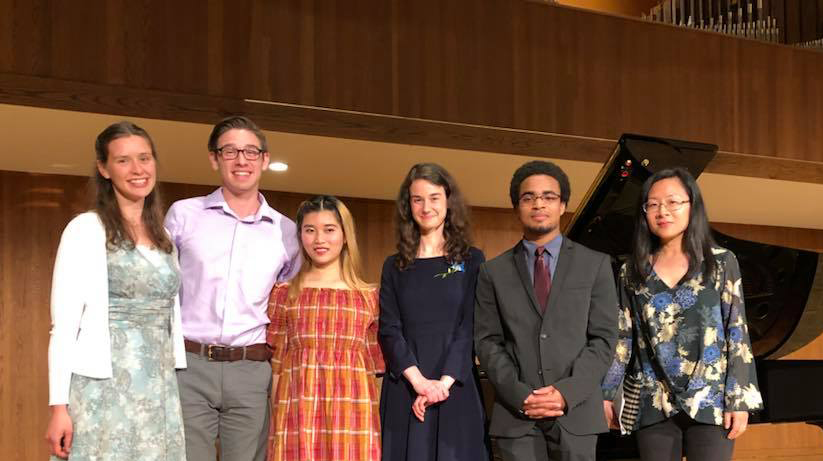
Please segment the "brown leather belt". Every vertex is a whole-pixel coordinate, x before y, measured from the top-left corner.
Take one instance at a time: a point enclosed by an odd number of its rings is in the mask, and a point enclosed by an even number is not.
[[[204,344],[186,339],[184,341],[186,351],[206,357],[210,361],[236,361],[240,360],[267,361],[271,359],[272,354],[267,344],[255,344],[250,346],[232,347]]]

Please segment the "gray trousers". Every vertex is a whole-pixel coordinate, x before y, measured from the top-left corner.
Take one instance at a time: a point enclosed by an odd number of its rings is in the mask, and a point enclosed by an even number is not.
[[[269,422],[269,398],[271,389],[272,371],[269,362],[243,360],[231,362],[212,362],[201,356],[187,352],[187,369],[178,371],[177,375],[184,421],[187,459],[195,461],[212,461],[216,459],[216,441],[219,437],[220,461],[265,461]]]
[[[595,461],[597,435],[575,435],[570,433],[554,420],[540,420],[535,425],[531,432],[522,437],[514,438],[497,438],[497,449],[504,461]]]

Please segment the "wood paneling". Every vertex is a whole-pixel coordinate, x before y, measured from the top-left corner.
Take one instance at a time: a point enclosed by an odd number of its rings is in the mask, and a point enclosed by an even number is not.
[[[85,209],[88,203],[87,180],[81,177],[21,173],[0,171],[0,428],[0,460],[29,460],[46,459],[47,454],[43,436],[48,419],[47,402],[47,366],[46,358],[50,320],[49,299],[52,266],[60,234],[71,217]],[[754,426],[738,443],[739,454],[760,459],[800,459],[810,453],[818,455],[823,453],[823,434],[817,428],[807,428],[802,424]],[[385,257],[394,252],[394,235],[392,230],[393,202],[362,199],[343,199],[354,215],[368,279],[376,282]],[[520,236],[520,228],[511,209],[474,208],[472,212],[475,243],[490,258],[509,248]],[[738,237],[823,251],[823,231],[726,224],[717,224],[717,229]],[[293,217],[298,205],[307,196],[293,193],[264,192],[271,206]],[[213,187],[181,184],[162,184],[166,202],[210,192]],[[789,358],[823,359],[823,336],[794,354]]]
[[[210,2],[150,0],[135,2],[87,0],[82,9],[69,2],[0,0],[0,35],[0,72],[187,95],[213,96],[238,102],[245,98],[435,120],[614,140],[624,131],[718,144],[723,151],[823,162],[823,89],[823,57],[821,53],[558,6],[515,0],[410,0],[214,1]],[[145,116],[136,105],[128,115]]]
[[[218,97],[181,94],[164,91],[146,90],[0,73],[0,101],[12,104],[78,111],[177,120],[210,124],[228,113],[245,113],[267,130],[397,143],[594,162],[605,162],[614,148],[616,140],[611,140],[533,131],[408,118],[279,103],[261,103]],[[704,171],[712,173],[823,184],[823,163],[720,151]]]

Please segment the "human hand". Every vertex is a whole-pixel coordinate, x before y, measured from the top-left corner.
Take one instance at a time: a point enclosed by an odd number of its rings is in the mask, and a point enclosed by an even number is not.
[[[610,429],[619,429],[619,425],[618,423],[617,416],[614,409],[614,404],[612,401],[604,400],[603,403],[605,417],[607,424]]]
[[[412,405],[412,411],[419,421],[423,422],[426,408],[427,404],[426,396],[418,396],[415,400]]]
[[[548,386],[541,388],[535,389],[526,399],[523,404],[522,410],[525,415],[533,419],[563,416],[566,405],[565,399],[559,391],[553,386]]]
[[[446,400],[449,396],[449,390],[446,386],[446,384],[439,380],[428,380],[429,382],[425,394],[418,394],[426,397],[426,405],[432,405]]]
[[[50,419],[45,437],[50,449],[50,453],[64,459],[67,459],[71,450],[73,431],[73,427],[71,418],[68,413],[66,405],[53,405]]]
[[[727,436],[728,439],[733,440],[743,434],[747,428],[749,414],[745,411],[737,411],[733,412],[724,412],[724,428],[730,430]]]

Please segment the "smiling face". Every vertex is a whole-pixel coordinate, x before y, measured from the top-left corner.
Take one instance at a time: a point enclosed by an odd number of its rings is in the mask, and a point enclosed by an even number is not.
[[[688,227],[691,208],[688,192],[681,181],[675,177],[660,179],[651,186],[646,202],[647,211],[646,219],[650,232],[659,238],[663,244],[677,238],[681,238]],[[674,204],[674,207],[681,206],[676,210],[672,210],[665,204]]]
[[[236,158],[228,160],[216,152],[210,152],[210,158],[213,169],[219,171],[224,189],[236,196],[240,196],[250,193],[257,193],[262,173],[269,165],[269,153],[264,153],[257,159],[252,161],[246,159],[245,153],[238,153]],[[231,129],[222,134],[218,139],[216,145],[221,149],[227,146],[233,146],[237,148],[255,147],[259,149],[261,145],[260,141],[252,131],[241,129]]]
[[[132,202],[143,201],[152,191],[156,182],[156,162],[151,146],[147,140],[141,136],[132,135],[114,139],[107,146],[108,155],[105,163],[98,161],[97,168],[101,175],[111,181],[118,200],[126,200]]]
[[[519,195],[520,200],[516,209],[516,213],[523,227],[525,237],[529,240],[536,241],[550,241],[559,234],[559,228],[560,218],[565,211],[566,205],[560,199],[560,184],[555,178],[542,174],[529,176],[520,183]]]
[[[338,261],[346,241],[343,229],[334,211],[322,210],[306,214],[303,218],[300,231],[302,245],[305,252],[315,267],[325,267]]]
[[[448,200],[444,186],[435,185],[431,182],[424,179],[418,179],[413,181],[409,188],[409,197],[412,216],[422,235],[438,231],[442,232],[444,224],[448,211]]]

